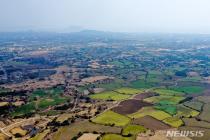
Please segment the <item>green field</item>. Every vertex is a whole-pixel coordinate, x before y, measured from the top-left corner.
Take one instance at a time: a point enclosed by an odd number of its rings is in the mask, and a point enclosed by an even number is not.
[[[159,96],[155,96],[148,98],[144,99],[144,101],[151,103],[159,104],[164,105],[173,105],[177,104],[184,99],[185,99],[185,97],[177,96],[171,96],[161,95]]]
[[[123,126],[127,125],[130,121],[130,118],[127,117],[114,112],[109,110],[110,111],[107,111],[101,114],[95,118],[92,119],[92,122],[100,124],[109,125],[119,126]]]
[[[177,113],[177,109],[176,106],[172,105],[157,105],[153,107],[156,109],[158,109],[170,114],[171,115],[175,115]]]
[[[120,135],[116,134],[105,134],[102,138],[102,140],[132,140],[132,137],[124,137]]]
[[[93,99],[109,100],[114,100],[118,101],[122,100],[127,99],[131,96],[130,95],[122,94],[112,91],[108,91],[100,93],[90,95],[89,97]]]
[[[124,94],[132,94],[130,95],[135,94],[142,93],[145,91],[143,90],[131,88],[123,87],[124,88],[120,88],[115,90],[114,91]]]
[[[35,107],[35,103],[33,102],[29,103],[28,103],[19,107],[14,110],[11,114],[13,117],[18,116],[20,116],[28,114],[35,112],[36,108]]]
[[[139,110],[139,111],[129,115],[127,115],[131,118],[138,118],[143,117],[147,115],[148,115],[157,119],[160,120],[167,119],[165,118],[171,117],[171,115],[163,111],[154,109],[155,108],[149,107],[145,107]]]
[[[126,136],[130,134],[133,136],[137,135],[138,133],[142,133],[146,132],[147,129],[142,126],[138,125],[127,125],[124,129],[123,127],[122,135]]]
[[[183,92],[189,94],[199,94],[203,92],[204,88],[199,86],[185,86],[181,87],[175,87],[170,89],[180,92]]]
[[[132,82],[131,82],[129,86],[129,87],[138,89],[138,88],[142,89],[140,88],[146,88],[144,89],[148,88],[151,88],[153,85],[153,83],[149,83],[144,81],[145,80],[137,80]]]
[[[44,98],[50,96],[52,97],[60,95],[62,92],[63,94],[63,89],[59,87],[57,88],[43,89],[39,89],[34,91],[30,97],[32,100],[35,96],[36,97]]]
[[[173,127],[177,127],[175,128],[182,126],[184,124],[182,120],[177,117],[171,117],[164,119],[163,122]]]
[[[161,95],[165,95],[174,96],[181,96],[185,94],[183,92],[173,91],[175,90],[161,89],[157,89],[153,90],[153,91]]]
[[[49,107],[50,106],[58,105],[62,103],[65,103],[67,99],[63,98],[56,97],[58,98],[48,99],[41,99],[38,103],[38,108],[41,109],[45,109]]]

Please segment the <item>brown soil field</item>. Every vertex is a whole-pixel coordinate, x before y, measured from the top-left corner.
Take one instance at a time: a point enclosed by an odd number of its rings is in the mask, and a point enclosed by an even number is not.
[[[150,116],[143,116],[145,117],[135,119],[131,122],[134,124],[136,124],[144,126],[146,128],[153,130],[162,130],[171,128],[170,126]]]
[[[112,108],[113,111],[117,113],[125,115],[126,114],[131,114],[136,112],[142,108],[143,107],[147,106],[151,106],[153,104],[148,103],[138,100],[132,99],[128,99],[130,100],[126,100],[121,102],[120,103],[117,107]]]
[[[144,92],[146,93],[136,94],[138,95],[134,96],[134,99],[141,100],[142,100],[149,97],[155,96],[159,95],[157,93],[149,92]]]

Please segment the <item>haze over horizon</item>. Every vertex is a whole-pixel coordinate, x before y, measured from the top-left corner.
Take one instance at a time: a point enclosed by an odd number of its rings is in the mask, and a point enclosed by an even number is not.
[[[63,32],[76,31],[86,29],[119,32],[150,32],[173,33],[210,33],[210,7],[209,9],[210,1],[208,0],[137,0],[107,0],[103,1],[95,0],[33,0],[20,0],[16,1],[12,0],[0,0],[0,32],[11,31],[23,31],[27,30],[44,31],[54,31]]]

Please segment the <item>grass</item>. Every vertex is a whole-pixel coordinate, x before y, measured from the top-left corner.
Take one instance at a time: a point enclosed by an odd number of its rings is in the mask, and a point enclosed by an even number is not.
[[[132,94],[130,95],[134,94],[143,93],[143,90],[131,88],[123,87],[124,88],[117,89],[114,91],[124,94]]]
[[[130,121],[130,118],[127,117],[114,112],[109,110],[110,111],[107,111],[101,114],[95,118],[92,119],[92,122],[100,124],[109,125],[119,126],[123,126],[127,125]]]
[[[158,96],[155,96],[144,99],[144,101],[148,102],[153,103],[164,105],[173,105],[177,104],[184,99],[185,99],[185,97],[175,96],[171,96],[162,95]]]
[[[163,122],[173,127],[176,127],[177,128],[183,125],[184,124],[182,120],[180,118],[176,117],[170,117],[165,119],[164,118]]]
[[[142,133],[146,132],[147,129],[142,126],[138,125],[127,125],[124,129],[123,127],[122,135],[126,136],[130,134],[134,136],[138,134],[138,133]]]
[[[152,117],[158,119],[156,120],[161,120],[165,119],[169,117],[171,117],[171,115],[163,111],[154,109],[155,108],[149,107],[145,107],[139,110],[139,111],[129,115],[128,116],[132,118],[138,118],[143,117],[147,115],[151,116]]]
[[[183,92],[189,94],[198,94],[203,92],[204,88],[199,86],[185,86],[181,87],[175,87],[171,89],[179,92]]]
[[[127,99],[131,96],[130,95],[122,94],[112,91],[107,91],[105,92],[99,93],[90,95],[90,98],[94,99],[109,100],[116,100],[117,101]]]

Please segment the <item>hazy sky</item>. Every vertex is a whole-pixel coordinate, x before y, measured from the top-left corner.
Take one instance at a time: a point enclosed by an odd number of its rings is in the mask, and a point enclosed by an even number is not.
[[[0,31],[12,31],[26,29],[44,30],[49,29],[66,29],[74,26],[78,26],[87,29],[92,29],[108,31],[135,32],[187,32],[210,33],[210,0],[0,0]]]

